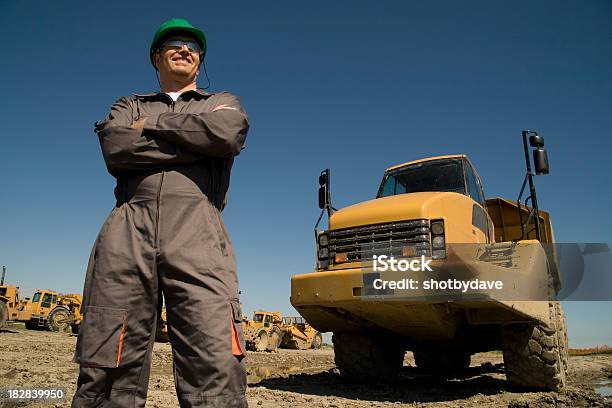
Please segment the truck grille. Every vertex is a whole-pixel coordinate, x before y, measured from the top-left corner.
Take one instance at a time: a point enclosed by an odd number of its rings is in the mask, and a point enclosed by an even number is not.
[[[397,257],[402,257],[404,247],[412,246],[415,250],[415,255],[429,255],[430,243],[430,232],[428,220],[413,220],[371,225],[329,231],[329,257],[332,262],[339,263],[335,258],[336,253],[347,253],[346,262],[361,261],[362,257],[370,260],[372,255],[387,255]]]

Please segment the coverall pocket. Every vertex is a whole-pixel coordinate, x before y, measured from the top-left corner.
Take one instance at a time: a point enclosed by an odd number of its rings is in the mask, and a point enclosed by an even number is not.
[[[78,342],[76,357],[75,361],[84,366],[107,368],[112,368],[119,367],[121,360],[121,356],[127,321],[127,310],[103,307],[87,306]]]
[[[240,304],[238,300],[232,300],[231,305],[232,315],[230,321],[231,325],[232,341],[232,354],[236,356],[241,357],[245,355],[246,346],[242,326],[242,316]]]

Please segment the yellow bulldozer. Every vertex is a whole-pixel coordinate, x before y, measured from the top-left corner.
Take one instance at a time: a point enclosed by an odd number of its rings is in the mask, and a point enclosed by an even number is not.
[[[62,294],[48,289],[44,290],[37,289],[34,294],[31,300],[27,301],[22,309],[18,311],[16,320],[24,322],[27,329],[36,330],[64,331],[71,327],[73,333],[77,333],[82,317],[80,310],[82,302],[82,296],[79,294]]]
[[[399,375],[405,351],[413,351],[417,367],[425,371],[444,376],[467,370],[473,353],[502,349],[508,382],[522,387],[558,390],[565,385],[568,358],[566,325],[561,306],[556,297],[562,284],[555,252],[553,229],[549,214],[538,207],[533,176],[549,173],[548,160],[542,137],[535,132],[523,131],[522,136],[527,170],[518,200],[499,198],[485,199],[481,180],[469,158],[462,154],[425,158],[390,167],[385,171],[376,198],[337,210],[332,206],[329,188],[329,170],[324,170],[319,177],[319,207],[323,210],[315,228],[317,252],[316,271],[293,276],[291,282],[291,303],[318,331],[333,332],[335,360],[342,377],[355,381],[392,381]],[[328,230],[316,230],[325,211],[328,215]],[[532,170],[528,144],[532,147],[535,175]],[[526,187],[531,194],[520,202]]]

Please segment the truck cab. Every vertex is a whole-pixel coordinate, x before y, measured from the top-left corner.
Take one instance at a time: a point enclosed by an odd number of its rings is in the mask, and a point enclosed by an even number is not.
[[[490,243],[494,241],[493,223],[486,210],[482,183],[474,167],[466,155],[449,155],[413,161],[388,168],[384,175],[375,199],[350,206],[336,212],[329,218],[329,230],[318,233],[318,257],[317,270],[355,268],[369,252],[383,251],[399,256],[411,254],[417,256],[424,255],[438,260],[446,257],[445,247],[450,243]]]
[[[282,321],[281,317],[279,312],[255,312],[253,316],[253,323],[255,327],[260,327],[269,328],[275,323]]]
[[[376,198],[395,196],[401,194],[407,194],[432,192],[445,193],[455,193],[471,198],[472,212],[473,226],[472,231],[473,237],[468,241],[492,243],[493,239],[491,232],[493,227],[491,219],[487,214],[483,188],[480,178],[474,166],[466,155],[451,155],[419,160],[392,167],[386,170]]]

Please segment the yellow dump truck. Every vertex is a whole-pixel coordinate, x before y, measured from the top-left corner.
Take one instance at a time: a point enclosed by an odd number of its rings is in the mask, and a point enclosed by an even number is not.
[[[317,264],[314,272],[293,276],[291,282],[291,303],[318,331],[333,332],[335,360],[342,376],[355,381],[391,381],[397,377],[406,351],[413,351],[417,366],[425,371],[443,376],[452,375],[469,367],[471,354],[482,351],[503,350],[507,380],[518,386],[555,390],[564,386],[567,366],[567,333],[561,305],[553,299],[561,285],[554,252],[547,244],[555,242],[549,214],[538,209],[527,140],[534,149],[535,174],[548,174],[548,163],[542,136],[524,130],[523,137],[527,172],[518,202],[496,197],[486,201],[480,177],[469,158],[462,154],[425,158],[390,167],[386,171],[375,199],[336,210],[331,205],[328,169],[320,175],[319,207],[328,213],[328,229],[321,231],[316,228]],[[394,256],[412,269],[407,273],[377,269],[378,253]],[[519,202],[528,181],[530,207]],[[450,285],[472,284],[466,291],[451,291]],[[502,282],[501,288],[490,286],[491,282]]]

